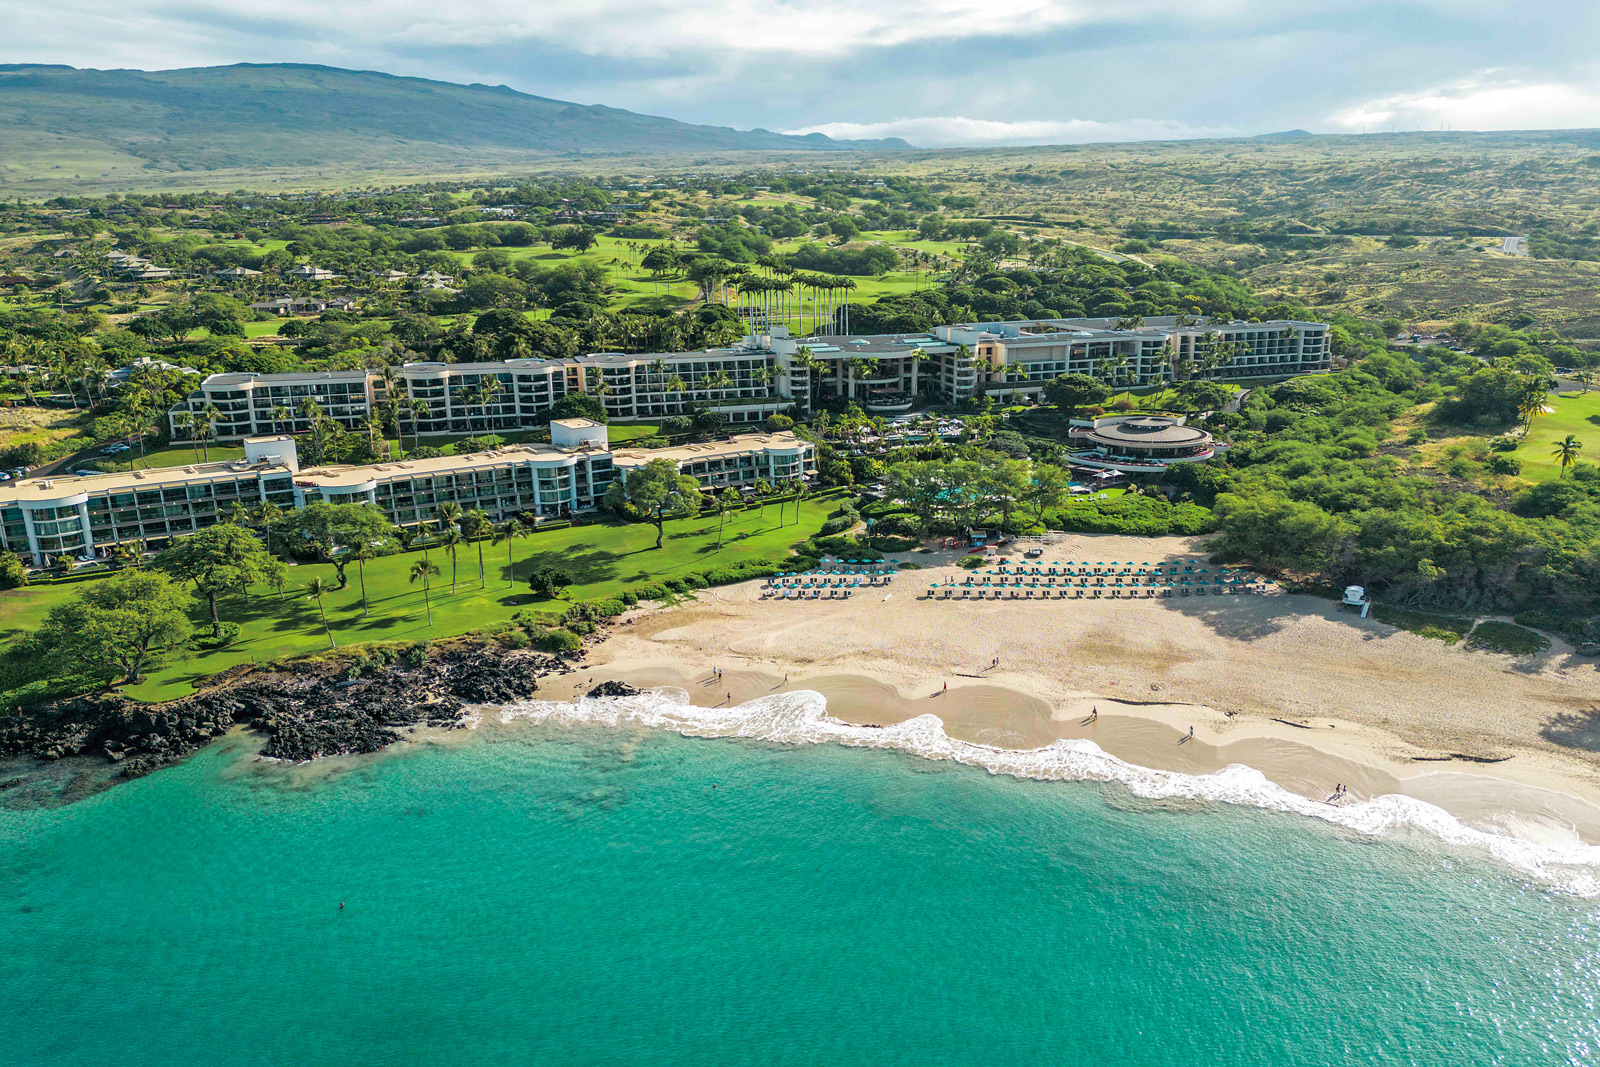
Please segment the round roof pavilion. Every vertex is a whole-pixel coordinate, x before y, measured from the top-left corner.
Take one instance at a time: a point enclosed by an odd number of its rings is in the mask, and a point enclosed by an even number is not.
[[[1097,428],[1085,435],[1090,440],[1111,449],[1130,452],[1157,452],[1162,453],[1203,451],[1212,447],[1213,437],[1209,432],[1181,424],[1176,419],[1160,416],[1140,416]]]

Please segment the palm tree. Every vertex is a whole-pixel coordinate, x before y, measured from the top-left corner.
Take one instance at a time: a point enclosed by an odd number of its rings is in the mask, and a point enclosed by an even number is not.
[[[721,549],[723,542],[723,534],[727,512],[731,509],[728,494],[733,491],[730,489],[720,493],[713,493],[713,504],[719,517],[717,549]]]
[[[431,408],[427,401],[419,399],[413,399],[406,403],[406,409],[411,418],[413,425],[413,451],[419,446],[420,428],[420,420],[428,418],[431,413]]]
[[[463,514],[463,510],[460,504],[454,501],[447,501],[437,506],[436,511],[444,527],[452,527],[458,524]]]
[[[480,588],[486,588],[486,572],[483,557],[483,534],[492,527],[487,513],[480,509],[472,509],[465,512],[459,522],[463,535],[469,542],[476,540],[479,558],[480,578]]]
[[[432,626],[430,588],[430,578],[439,576],[440,572],[438,566],[425,559],[414,561],[409,573],[410,584],[414,584],[420,580],[423,584],[428,623]]]
[[[797,478],[795,491],[796,515],[796,522],[799,523],[800,515],[801,502],[809,495],[809,491],[804,481]],[[782,518],[782,509],[780,504],[780,525],[783,525]]]
[[[233,525],[244,526],[251,520],[251,512],[248,506],[238,500],[231,505],[226,517],[223,521]]]
[[[290,422],[294,416],[292,410],[286,405],[279,403],[272,406],[271,415],[274,433],[284,433],[283,425]],[[292,424],[289,429],[292,433]]]
[[[416,536],[422,543],[424,560],[428,558],[428,541],[431,537],[435,529],[435,525],[432,521],[424,519],[418,522],[415,527]]]
[[[765,478],[758,478],[754,483],[753,488],[758,501],[758,520],[764,519],[765,499],[773,492],[773,485]]]
[[[1547,390],[1543,384],[1533,384],[1528,387],[1519,401],[1518,408],[1518,415],[1523,420],[1525,428],[1531,429],[1531,424],[1534,418],[1543,412],[1545,401],[1547,397]]]
[[[1567,434],[1563,440],[1557,443],[1550,455],[1557,460],[1561,469],[1561,476],[1565,477],[1567,470],[1577,462],[1578,456],[1582,449],[1582,443],[1573,434]]]
[[[283,510],[269,500],[259,505],[254,517],[263,524],[263,540],[268,552],[271,553],[271,546],[270,535],[271,523],[282,516]]]
[[[451,591],[452,595],[457,591],[457,548],[467,541],[460,530],[453,526],[449,526],[441,533],[440,544],[449,554],[452,562],[452,578]]]
[[[350,557],[358,563],[358,571],[359,575],[363,610],[363,618],[370,614],[364,580],[364,569],[365,563],[373,559],[377,558],[377,554],[370,545],[363,543],[351,550]]]
[[[177,413],[173,418],[173,423],[176,429],[184,432],[185,436],[189,436],[194,451],[199,452],[199,445],[198,434],[194,432],[195,422],[195,415],[188,410]]]
[[[515,587],[515,579],[514,540],[528,536],[528,529],[521,521],[511,518],[493,528],[492,545],[498,546],[502,541],[507,545],[510,586]]]
[[[310,580],[305,587],[307,598],[316,600],[324,627],[330,643],[330,648],[336,646],[325,612],[323,598],[329,592],[331,588],[327,581],[319,576]]]
[[[204,459],[209,461],[209,441],[215,430],[218,418],[222,412],[213,405],[208,403],[198,415],[194,416],[193,423],[196,433],[200,436]]]

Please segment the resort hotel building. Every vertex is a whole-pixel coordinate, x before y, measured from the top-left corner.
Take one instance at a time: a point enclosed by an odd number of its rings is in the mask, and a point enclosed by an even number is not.
[[[523,359],[470,363],[416,362],[389,369],[273,374],[226,373],[209,376],[168,414],[174,438],[187,437],[191,419],[214,407],[214,437],[222,441],[308,430],[307,400],[351,430],[359,429],[391,400],[398,400],[402,429],[424,436],[522,430],[545,424],[552,407],[568,393],[591,393],[613,419],[651,419],[681,414],[695,404],[723,412],[732,424],[756,422],[797,405],[803,411],[829,399],[854,400],[873,413],[905,412],[919,393],[944,404],[984,395],[1012,401],[1036,399],[1047,381],[1065,373],[1087,374],[1118,385],[1152,385],[1184,376],[1217,380],[1282,377],[1330,369],[1328,326],[1310,322],[1198,323],[1168,318],[1148,318],[1135,330],[1108,319],[1061,319],[940,326],[921,334],[790,337],[783,328],[749,336],[734,345],[694,352],[640,354],[596,353],[569,359]]]
[[[790,433],[750,434],[668,449],[614,451],[609,447],[606,427],[583,419],[552,421],[549,445],[518,445],[467,455],[301,470],[292,436],[247,437],[243,460],[117,473],[0,482],[0,546],[45,567],[57,557],[103,555],[115,544],[142,543],[157,549],[173,538],[228,519],[237,503],[253,509],[268,502],[288,511],[315,502],[372,504],[400,527],[436,518],[438,506],[449,501],[501,520],[517,513],[550,518],[596,509],[613,479],[657,459],[668,459],[707,488],[744,487],[763,479],[775,486],[814,474],[814,445]]]

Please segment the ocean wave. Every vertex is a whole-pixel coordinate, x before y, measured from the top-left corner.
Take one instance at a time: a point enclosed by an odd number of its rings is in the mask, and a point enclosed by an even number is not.
[[[1484,851],[1500,862],[1565,892],[1588,897],[1600,896],[1600,846],[1547,844],[1471,827],[1436,805],[1395,793],[1337,806],[1302,797],[1276,784],[1255,768],[1235,763],[1211,774],[1197,775],[1148,768],[1126,762],[1084,739],[1058,740],[1038,749],[1014,750],[965,742],[946,735],[941,719],[929,713],[887,727],[856,726],[827,715],[825,697],[813,691],[795,691],[767,696],[726,708],[696,707],[683,689],[665,687],[629,697],[584,698],[574,702],[529,701],[503,707],[499,717],[504,724],[520,720],[561,725],[639,726],[668,730],[690,737],[744,738],[792,745],[825,744],[901,751],[932,760],[947,760],[1023,779],[1117,783],[1139,798],[1226,803],[1316,818],[1364,836],[1383,837],[1404,829],[1418,830],[1455,847]]]

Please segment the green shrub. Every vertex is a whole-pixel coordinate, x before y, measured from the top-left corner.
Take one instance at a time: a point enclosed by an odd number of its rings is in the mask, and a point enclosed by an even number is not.
[[[231,644],[238,636],[240,632],[240,624],[228,622],[222,624],[220,633],[214,635],[210,634],[196,637],[193,643],[197,649],[210,650],[224,648]]]
[[[418,641],[407,646],[401,651],[400,659],[405,665],[413,668],[422,666],[427,660],[429,648],[427,641]]]
[[[902,552],[911,550],[919,545],[919,539],[912,537],[888,536],[876,536],[869,538],[868,544],[873,548],[885,552]]]
[[[84,676],[72,675],[38,680],[0,692],[0,712],[6,712],[94,691],[102,685],[98,680]]]
[[[884,535],[910,537],[920,537],[924,531],[924,523],[915,513],[908,511],[896,511],[884,515],[874,520],[871,531],[874,535]]]
[[[805,546],[805,554],[819,558],[824,555],[833,555],[848,558],[876,560],[882,558],[882,554],[869,546],[865,540],[842,536],[819,536],[812,539]]]
[[[969,555],[961,559],[958,564],[961,568],[972,570],[983,567],[987,561],[983,556]]]
[[[630,607],[636,605],[639,599],[636,593],[629,591],[623,591],[619,598],[623,604]]]
[[[1482,650],[1514,655],[1530,655],[1546,650],[1550,642],[1540,634],[1511,623],[1488,621],[1479,624],[1467,638],[1466,647],[1477,650]]]
[[[1054,528],[1080,532],[1113,533],[1138,536],[1193,535],[1208,532],[1213,526],[1213,516],[1209,509],[1193,503],[1170,504],[1163,498],[1138,495],[1126,495],[1121,497],[1071,504],[1061,510],[1049,525]]]
[[[1497,453],[1489,456],[1486,463],[1487,469],[1492,473],[1504,475],[1515,475],[1520,474],[1522,467],[1520,460],[1514,455]]]
[[[542,628],[531,635],[534,645],[542,651],[560,654],[575,651],[581,648],[582,642],[578,634],[568,629],[556,628]]]
[[[830,518],[825,521],[821,528],[821,533],[825,535],[836,534],[852,528],[861,523],[861,515],[848,503],[835,511]]]
[[[576,621],[592,621],[608,619],[621,614],[626,610],[626,606],[618,599],[605,598],[573,603],[562,616],[563,625],[569,625]]]

